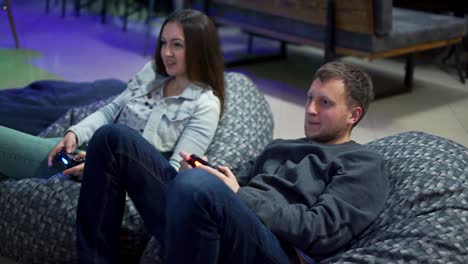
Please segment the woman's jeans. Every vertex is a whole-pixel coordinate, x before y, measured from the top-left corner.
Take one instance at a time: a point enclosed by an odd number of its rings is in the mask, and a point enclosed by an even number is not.
[[[147,228],[160,242],[164,252],[165,263],[288,263],[288,258],[279,241],[257,217],[236,195],[232,190],[214,176],[200,169],[188,169],[178,174],[158,151],[136,132],[122,125],[107,125],[98,130],[90,141],[87,151],[87,158],[79,200],[77,215],[77,247],[80,263],[117,263],[118,243],[121,223],[124,211],[125,196],[127,192],[143,219]]]
[[[0,126],[0,180],[5,179],[12,179],[19,180],[25,178],[47,178],[60,171],[48,167],[47,163],[48,155],[55,145],[59,142],[61,138],[42,138],[34,136],[15,130],[6,127]]]

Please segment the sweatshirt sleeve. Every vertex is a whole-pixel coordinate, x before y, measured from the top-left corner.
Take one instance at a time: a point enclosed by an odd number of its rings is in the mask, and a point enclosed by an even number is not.
[[[261,155],[265,152],[263,151],[260,155],[253,159],[249,160],[241,165],[237,170],[233,171],[234,175],[235,175],[239,185],[242,187],[247,185],[250,180],[255,176],[255,172],[259,169],[255,167],[257,166],[258,161],[262,162],[265,158]],[[267,144],[264,148],[264,151],[277,142],[281,140],[277,139],[273,140]]]
[[[241,165],[239,170],[233,172],[236,177],[238,183],[241,187],[247,185],[251,177],[255,162],[253,159],[246,162]]]
[[[253,210],[270,230],[281,239],[290,243],[296,247],[301,249],[314,258],[319,259],[339,250],[361,232],[376,218],[383,208],[389,192],[388,180],[381,156],[373,152],[364,150],[339,156],[331,162],[328,175],[324,179],[324,191],[318,195],[315,204],[308,206],[302,203],[282,203],[274,200],[268,199],[262,194],[262,190],[252,190],[249,186],[240,188],[237,195]]]

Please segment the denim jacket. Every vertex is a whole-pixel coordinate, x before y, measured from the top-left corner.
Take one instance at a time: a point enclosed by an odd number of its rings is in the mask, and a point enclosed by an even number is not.
[[[191,83],[180,95],[163,98],[160,105],[154,108],[150,115],[142,134],[153,146],[162,152],[173,152],[168,162],[178,170],[180,158],[178,153],[182,150],[199,155],[204,155],[214,135],[218,124],[220,112],[220,101],[211,90],[204,89]],[[124,107],[131,99],[145,95],[157,86],[162,86],[172,77],[166,77],[156,74],[152,66],[152,62],[148,62],[129,82],[126,89],[110,103],[87,117],[77,124],[68,129],[76,134],[79,146],[88,142],[96,130],[103,125],[114,123]]]

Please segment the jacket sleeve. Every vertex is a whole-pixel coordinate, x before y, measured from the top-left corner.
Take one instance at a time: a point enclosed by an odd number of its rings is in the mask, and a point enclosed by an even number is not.
[[[107,105],[102,107],[92,114],[88,116],[77,124],[70,127],[67,131],[71,131],[75,133],[77,138],[77,145],[82,145],[88,142],[97,129],[104,125],[113,123],[117,115],[126,103],[129,96],[128,93],[129,93],[128,88],[118,96],[110,103]]]
[[[256,195],[258,192],[248,190],[249,186],[240,188],[238,195],[259,217],[270,230],[281,239],[288,242],[304,251],[314,258],[319,259],[339,250],[361,232],[376,218],[383,208],[389,192],[388,180],[381,156],[369,151],[360,151],[359,153],[343,154],[332,162],[330,166],[330,174],[325,181],[325,187],[323,191],[317,198],[317,202],[309,207],[302,203],[290,204],[281,203],[265,199],[263,195]]]
[[[204,155],[215,134],[219,121],[221,108],[219,99],[210,91],[209,91],[202,94],[198,100],[198,103],[193,114],[183,130],[174,148],[173,153],[168,162],[177,170],[180,166],[179,162],[182,158],[179,156],[179,152],[183,150],[189,153],[193,153],[200,156]]]
[[[77,124],[69,128],[66,132],[71,131],[75,133],[78,141],[77,144],[82,145],[90,140],[90,139],[97,129],[104,125],[113,123],[117,116],[131,97],[132,92],[152,84],[156,77],[152,64],[152,62],[148,62],[143,67],[129,82],[126,89],[109,104],[101,108],[81,121]]]

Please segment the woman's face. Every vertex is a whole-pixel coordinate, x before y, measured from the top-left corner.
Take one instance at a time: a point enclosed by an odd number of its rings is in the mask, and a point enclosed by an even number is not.
[[[161,41],[161,50],[160,48],[161,55],[167,74],[171,76],[178,77],[186,77],[185,45],[185,42],[183,30],[181,26],[178,22],[168,22],[164,27],[162,32]]]

